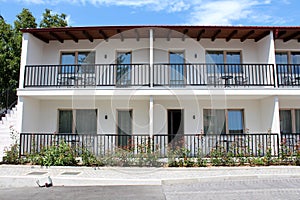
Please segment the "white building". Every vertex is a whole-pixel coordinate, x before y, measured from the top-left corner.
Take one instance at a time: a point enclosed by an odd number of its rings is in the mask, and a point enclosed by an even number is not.
[[[242,134],[253,133],[300,133],[300,27],[188,26],[101,26],[97,27],[79,27],[24,29],[21,61],[18,109],[19,116],[18,133],[53,133],[133,135],[147,135],[168,134],[170,139],[177,134],[225,134],[238,133]],[[127,143],[119,139],[118,144]]]

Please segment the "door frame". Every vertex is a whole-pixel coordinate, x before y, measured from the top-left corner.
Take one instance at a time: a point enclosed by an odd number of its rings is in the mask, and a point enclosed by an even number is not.
[[[184,109],[182,108],[169,108],[171,109],[167,109],[167,127],[168,143],[169,143],[173,140],[178,133],[174,134],[173,132],[171,138],[170,135],[171,135],[170,132],[171,131],[169,127],[170,127],[170,123],[169,114],[170,113],[173,111],[180,111],[181,115],[180,126],[184,126],[182,128],[182,134],[179,133],[179,135],[184,135],[184,127],[185,129],[184,122]]]
[[[131,133],[130,138],[133,134],[133,109],[131,108],[126,109],[128,108],[124,109],[116,109],[116,138],[115,142],[116,140],[116,144],[118,147],[122,147],[119,144],[119,123],[118,125],[119,121],[119,111],[126,111],[131,112]],[[133,142],[132,140],[130,145],[134,144],[133,143]]]

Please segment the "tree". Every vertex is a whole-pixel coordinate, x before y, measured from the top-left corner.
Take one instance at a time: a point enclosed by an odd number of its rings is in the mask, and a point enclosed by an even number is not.
[[[36,28],[37,26],[36,20],[34,16],[32,14],[28,9],[23,8],[22,12],[16,16],[17,18],[14,22],[14,29],[17,31],[21,30],[19,29],[30,28]]]
[[[5,22],[4,17],[0,18],[0,75],[1,73],[0,80],[0,88],[3,89],[8,87],[11,85],[16,84],[16,80],[18,80],[18,72],[16,69],[16,65],[19,66],[19,58],[16,58],[15,54],[15,50],[17,45],[15,39],[15,35],[13,30],[11,26]]]
[[[60,14],[53,14],[51,10],[47,9],[45,9],[45,12],[43,14],[43,19],[41,21],[39,26],[43,28],[60,27],[64,27],[68,26],[68,24],[66,18],[67,17],[66,14],[63,13],[59,15]]]
[[[20,29],[31,28],[36,28],[37,26],[36,19],[28,9],[23,8],[22,12],[17,15],[16,18],[17,18],[14,22],[14,35],[15,41],[14,50],[14,54],[16,62],[15,69],[18,74],[19,74],[20,64],[21,51],[22,43],[22,33],[20,30]],[[14,81],[17,83],[19,78],[17,77],[18,78]]]

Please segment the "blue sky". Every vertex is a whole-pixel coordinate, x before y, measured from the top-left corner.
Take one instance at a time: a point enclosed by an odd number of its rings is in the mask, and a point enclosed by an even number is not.
[[[68,21],[70,26],[126,25],[159,25],[163,24],[178,25],[186,24],[197,25],[252,25],[275,26],[299,26],[300,12],[299,13],[300,4],[300,0],[0,0],[0,13],[8,23],[13,24],[17,14],[21,12],[23,8],[28,8],[33,14],[39,23],[43,12],[46,8],[50,9],[55,13],[66,13]]]

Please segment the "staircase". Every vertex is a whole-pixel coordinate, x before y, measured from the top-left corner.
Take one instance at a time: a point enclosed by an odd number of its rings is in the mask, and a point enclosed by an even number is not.
[[[16,130],[17,120],[17,106],[16,106],[9,110],[8,111],[6,115],[0,119],[0,163],[3,159],[5,147],[6,148],[11,147],[9,146],[15,142],[11,137],[13,135],[11,134],[12,130]],[[17,139],[19,139],[18,137]]]

